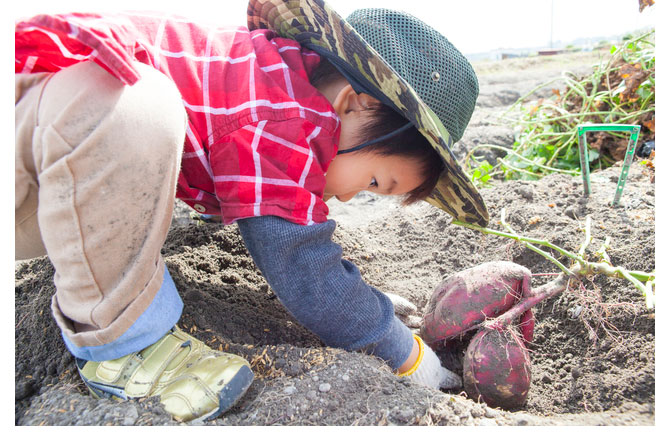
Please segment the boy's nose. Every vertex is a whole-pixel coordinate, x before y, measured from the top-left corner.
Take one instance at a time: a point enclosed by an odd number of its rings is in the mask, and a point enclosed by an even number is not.
[[[355,195],[357,195],[359,191],[355,191],[347,194],[336,196],[336,198],[341,202],[347,202],[352,199]]]

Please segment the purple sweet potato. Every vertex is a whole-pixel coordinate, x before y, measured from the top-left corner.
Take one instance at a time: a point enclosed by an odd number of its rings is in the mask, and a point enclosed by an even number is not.
[[[463,365],[465,390],[469,397],[476,400],[480,399],[492,407],[498,407],[508,410],[519,409],[526,401],[531,381],[531,370],[530,357],[519,332],[513,327],[509,326],[502,330],[486,329],[480,330],[471,340],[466,351]]]
[[[477,266],[457,273],[449,277],[434,290],[425,313],[421,329],[421,335],[425,342],[435,347],[437,342],[447,339],[455,338],[474,326],[481,323],[487,318],[495,317],[503,313],[517,303],[521,297],[529,293],[531,273],[527,268],[508,261],[499,261],[481,264]]]

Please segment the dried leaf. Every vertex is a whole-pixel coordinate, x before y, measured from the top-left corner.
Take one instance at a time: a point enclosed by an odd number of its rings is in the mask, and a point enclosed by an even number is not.
[[[647,7],[654,5],[655,1],[656,0],[639,0],[639,12],[641,12]]]
[[[643,125],[648,128],[651,132],[655,133],[655,118],[654,118],[649,121],[644,122]]]
[[[625,89],[621,94],[621,102],[635,102],[640,96],[633,96],[640,85],[644,81],[648,75],[643,72],[640,64],[633,65],[631,64],[624,64],[621,68],[620,73],[625,82]]]

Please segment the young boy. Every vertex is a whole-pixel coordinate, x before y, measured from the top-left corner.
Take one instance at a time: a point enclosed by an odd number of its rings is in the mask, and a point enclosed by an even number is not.
[[[180,420],[214,418],[235,404],[254,379],[248,363],[240,357],[213,350],[176,327],[183,305],[160,254],[170,224],[175,194],[200,213],[220,216],[225,224],[236,222],[251,255],[284,306],[295,318],[331,346],[364,351],[384,359],[397,373],[434,388],[459,387],[459,378],[441,366],[436,354],[395,317],[389,297],[363,282],[356,266],[341,258],[341,248],[330,240],[336,224],[327,218],[329,197],[345,202],[362,190],[391,195],[404,195],[407,203],[425,199],[461,220],[485,225],[489,218],[482,199],[456,163],[449,146],[460,138],[472,114],[479,87],[470,64],[443,36],[408,14],[385,10],[357,10],[345,21],[320,0],[303,1],[251,0],[248,10],[248,28],[219,28],[156,15],[86,15],[39,16],[16,24],[16,257],[22,259],[47,254],[56,270],[52,311],[87,386],[95,396],[122,399],[159,395],[167,410]]]

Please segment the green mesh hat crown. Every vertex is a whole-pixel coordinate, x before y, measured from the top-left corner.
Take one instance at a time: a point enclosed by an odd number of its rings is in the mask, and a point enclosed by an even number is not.
[[[353,12],[346,20],[381,56],[397,73],[411,85],[421,98],[438,116],[455,142],[461,138],[470,119],[474,109],[479,90],[477,78],[472,67],[465,57],[442,35],[418,19],[405,13],[386,9],[362,9]]]
[[[269,28],[281,36],[293,39],[323,56],[336,66],[357,91],[369,94],[395,109],[413,124],[441,156],[446,168],[433,191],[426,201],[444,210],[460,221],[485,226],[488,222],[488,212],[480,194],[458,164],[451,150],[453,143],[461,138],[473,112],[478,93],[478,81],[470,63],[445,37],[418,19],[406,13],[384,9],[364,9],[355,11],[345,21],[328,5],[321,0],[250,0],[247,15],[249,29]]]

